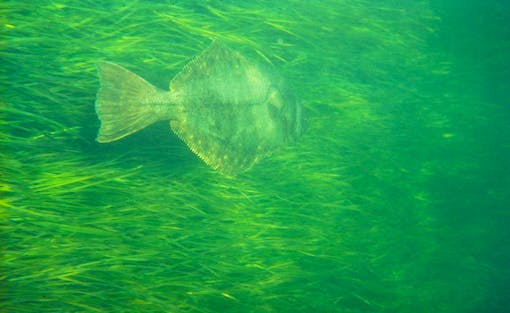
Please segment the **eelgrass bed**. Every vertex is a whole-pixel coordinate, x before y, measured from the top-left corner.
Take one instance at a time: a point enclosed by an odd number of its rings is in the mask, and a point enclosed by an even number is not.
[[[490,278],[496,271],[483,256],[489,239],[475,219],[457,224],[444,212],[455,203],[451,198],[466,199],[457,208],[509,201],[503,183],[478,197],[472,194],[489,166],[470,161],[483,149],[469,138],[492,117],[464,129],[464,120],[457,119],[460,104],[471,98],[460,87],[445,84],[458,76],[451,55],[432,49],[433,38],[437,38],[441,20],[426,0],[406,4],[357,1],[107,1],[45,1],[6,1],[2,2],[1,81],[1,213],[2,223],[0,312],[473,312],[490,304],[496,310],[504,302],[491,294]],[[306,109],[307,131],[295,145],[284,147],[239,176],[226,177],[205,166],[162,122],[109,146],[94,142],[99,124],[93,108],[98,84],[95,62],[106,59],[127,66],[157,86],[167,90],[168,81],[216,38],[246,55],[277,68],[288,80]],[[502,118],[495,120],[494,134],[510,133]],[[443,184],[472,188],[446,192]],[[495,116],[499,109],[494,105],[489,113]]]

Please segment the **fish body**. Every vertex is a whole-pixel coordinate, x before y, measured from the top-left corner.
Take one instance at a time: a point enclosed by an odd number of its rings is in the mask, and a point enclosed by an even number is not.
[[[170,82],[169,91],[164,91],[153,86],[142,78],[120,66],[109,62],[99,62],[98,67],[100,82],[96,103],[96,112],[101,122],[97,142],[111,142],[122,138],[160,120],[169,120],[171,129],[208,165],[224,174],[232,176],[248,169],[259,160],[270,154],[277,148],[294,142],[303,132],[303,116],[301,104],[286,86],[283,79],[270,70],[250,60],[216,40],[204,52],[188,63],[180,73]]]

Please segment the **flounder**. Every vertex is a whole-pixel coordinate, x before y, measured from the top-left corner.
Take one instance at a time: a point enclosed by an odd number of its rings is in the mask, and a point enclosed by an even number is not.
[[[157,121],[169,120],[171,129],[187,144],[192,151],[211,167],[224,174],[231,176],[247,170],[260,159],[269,155],[277,148],[294,142],[303,132],[303,107],[286,86],[282,78],[266,68],[247,58],[218,41],[214,41],[208,48],[186,65],[182,71],[173,78],[167,91],[155,87],[139,76],[116,64],[104,61],[98,63],[100,85],[95,106],[97,115],[101,123],[96,141],[103,143],[115,141],[140,130]]]

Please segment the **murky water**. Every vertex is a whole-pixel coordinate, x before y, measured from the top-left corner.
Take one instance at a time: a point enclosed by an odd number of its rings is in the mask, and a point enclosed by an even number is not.
[[[391,1],[113,1],[103,4],[87,1],[40,1],[22,1],[3,2],[1,65],[1,200],[2,232],[0,297],[2,312],[503,312],[508,306],[510,253],[507,241],[510,198],[510,149],[509,62],[510,11],[503,1],[475,2],[414,1],[407,4]],[[126,66],[159,88],[168,89],[168,82],[195,56],[216,39],[282,73],[306,109],[306,132],[294,145],[283,147],[239,176],[229,179],[205,165],[171,132],[166,122],[158,123],[120,141],[106,145],[95,142],[99,123],[93,107],[99,83],[95,63],[102,59]]]

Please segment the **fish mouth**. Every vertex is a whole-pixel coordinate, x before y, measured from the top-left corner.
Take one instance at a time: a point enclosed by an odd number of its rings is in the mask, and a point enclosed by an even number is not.
[[[304,112],[303,105],[301,101],[297,101],[296,105],[295,120],[295,132],[296,138],[300,137],[305,131],[307,127],[306,121],[304,116]]]

